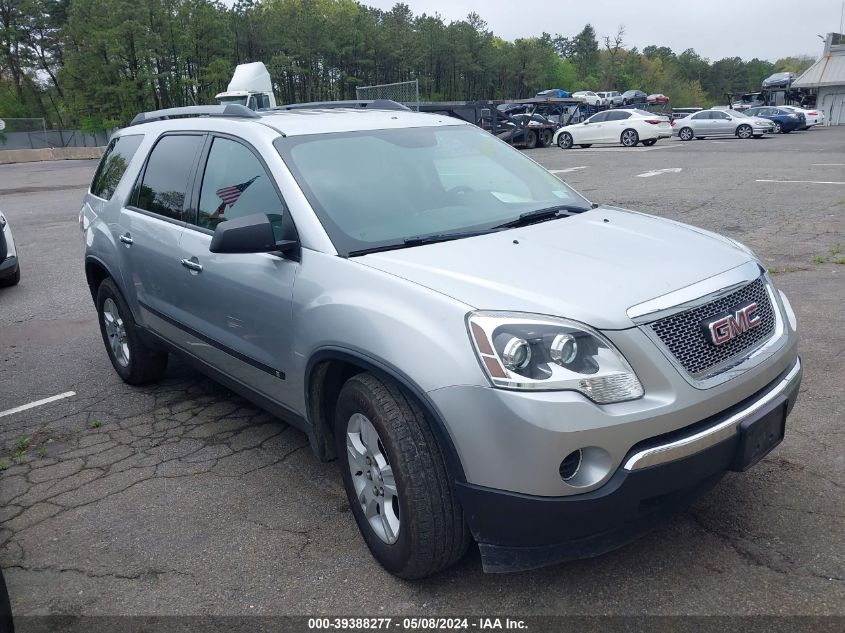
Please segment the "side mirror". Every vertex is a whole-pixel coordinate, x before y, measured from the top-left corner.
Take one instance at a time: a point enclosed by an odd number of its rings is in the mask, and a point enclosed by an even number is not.
[[[216,226],[209,248],[211,253],[288,253],[296,249],[298,245],[297,240],[277,240],[270,218],[265,214],[258,213],[222,222]]]

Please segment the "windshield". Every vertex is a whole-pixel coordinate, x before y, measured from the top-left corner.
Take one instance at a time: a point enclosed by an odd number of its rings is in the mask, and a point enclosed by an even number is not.
[[[748,115],[743,112],[738,111],[730,109],[724,111],[735,117],[742,118],[748,118]]]
[[[220,105],[235,104],[246,105],[247,101],[247,96],[230,96],[226,97],[219,97],[218,101]]]
[[[565,204],[588,211],[590,203],[557,178],[516,150],[475,126],[454,125],[284,137],[277,139],[275,145],[301,187],[339,253],[346,256],[352,251],[405,246],[406,239],[428,235],[485,231],[519,218],[523,213]]]

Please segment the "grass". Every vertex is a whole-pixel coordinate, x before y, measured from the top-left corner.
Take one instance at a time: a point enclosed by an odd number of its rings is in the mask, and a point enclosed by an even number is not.
[[[0,459],[0,471],[4,471],[8,469],[10,466],[9,462],[5,459]]]
[[[20,465],[26,460],[27,456],[27,450],[23,449],[18,449],[13,452],[12,458],[14,463]]]
[[[813,258],[813,263],[818,264],[822,264],[827,263],[828,259],[829,258],[825,255],[815,255]]]
[[[833,260],[834,263],[842,265],[845,265],[845,256],[841,256],[836,258]]]
[[[831,262],[837,264],[845,264],[845,255],[842,254],[845,252],[845,246],[840,242],[838,242],[829,248],[827,253],[822,254],[818,254],[813,257],[813,262],[816,264],[823,264]]]
[[[21,451],[25,452],[28,448],[30,443],[30,437],[21,435],[16,439],[15,446],[15,452]]]
[[[37,454],[39,458],[43,458],[47,456],[47,447],[45,446],[41,446],[36,450],[36,454]]]
[[[811,268],[804,266],[787,265],[783,267],[775,267],[769,268],[769,273],[774,275],[779,274],[797,272],[811,270]]]
[[[94,429],[99,428],[102,426],[102,422],[97,418],[95,417],[90,421],[89,426],[90,428]]]
[[[845,247],[840,241],[828,249],[831,256],[835,256],[840,255],[845,251]]]

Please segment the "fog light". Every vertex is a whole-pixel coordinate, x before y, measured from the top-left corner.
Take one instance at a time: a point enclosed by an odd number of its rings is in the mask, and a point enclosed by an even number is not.
[[[559,470],[561,478],[565,481],[570,481],[575,477],[580,469],[582,461],[582,450],[579,449],[568,454],[560,464]]]

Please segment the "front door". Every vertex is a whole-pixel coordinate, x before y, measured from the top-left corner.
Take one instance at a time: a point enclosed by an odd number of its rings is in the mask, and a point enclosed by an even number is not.
[[[271,216],[281,238],[281,224],[287,211],[273,179],[252,149],[239,141],[226,137],[212,137],[205,164],[198,172],[197,215],[190,219],[181,237],[181,266],[178,272],[184,292],[179,303],[185,328],[184,345],[189,352],[238,381],[278,402],[291,402],[293,394],[286,373],[290,370],[292,358],[292,289],[299,266],[298,261],[266,253],[218,254],[208,252],[214,229],[221,222],[251,214],[262,213]]]

